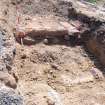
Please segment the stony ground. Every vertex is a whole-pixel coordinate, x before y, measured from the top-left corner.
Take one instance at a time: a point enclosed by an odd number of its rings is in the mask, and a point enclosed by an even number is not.
[[[93,66],[94,67],[95,67],[94,62],[90,60],[90,59],[84,50],[82,46],[78,46],[74,47],[63,45],[53,45],[51,46],[41,43],[33,46],[24,46],[22,47],[21,45],[17,44],[17,52],[16,57],[14,62],[14,66],[17,74],[18,74],[19,78],[18,88],[21,93],[24,97],[25,99],[26,105],[34,105],[32,104],[41,105],[71,105],[69,104],[76,105],[95,105],[100,104],[98,105],[103,105],[105,104],[104,97],[105,88],[104,87],[105,85],[104,80],[102,75],[100,75],[97,79],[91,71]],[[54,103],[56,104],[51,104],[52,101]],[[49,102],[50,99],[51,102]]]
[[[87,51],[83,43],[78,43],[74,40],[74,37],[69,37],[73,39],[68,41],[68,37],[60,37],[60,40],[56,39],[56,38],[50,41],[48,41],[45,37],[40,39],[40,38],[36,39],[35,36],[31,38],[29,34],[30,39],[26,37],[26,41],[29,41],[28,44],[23,43],[19,43],[19,41],[15,41],[16,50],[16,54],[13,62],[12,69],[8,73],[12,75],[15,79],[17,83],[17,87],[14,91],[18,92],[22,97],[23,95],[24,105],[105,105],[105,84],[104,73],[101,68],[102,67],[97,59],[91,54]],[[16,1],[11,0],[6,4],[10,3],[10,8],[14,10],[14,13],[9,10],[11,15],[13,13],[16,14],[10,18],[5,19],[10,22],[9,24],[13,29],[12,34],[14,30],[20,34],[20,29],[24,29],[27,25],[29,27],[28,23],[33,23],[34,27],[31,24],[32,31],[27,30],[35,35],[35,33],[39,34],[40,30],[43,37],[43,33],[50,34],[53,32],[55,35],[61,31],[64,32],[65,30],[61,28],[63,26],[58,22],[72,22],[67,18],[68,14],[68,9],[71,4],[67,2],[62,2],[55,0],[54,1],[50,0],[32,0],[34,1],[28,0],[18,0],[19,5],[19,9],[15,12]],[[10,81],[10,83],[13,83],[11,77],[10,80],[3,73],[4,76],[0,79],[5,78]],[[31,19],[36,19],[35,25]],[[18,20],[19,15],[19,22],[13,20],[15,19]],[[8,86],[13,88],[11,84]],[[76,26],[79,21],[76,21]],[[29,44],[31,40],[31,42],[35,42],[33,43]],[[20,104],[13,104],[16,105],[20,105]],[[10,35],[12,38],[14,36]],[[54,42],[55,43],[51,43],[51,41]],[[19,97],[16,102],[18,102]],[[18,15],[15,13],[18,12]],[[21,100],[20,103],[22,104]],[[50,19],[47,18],[50,17]],[[12,104],[7,104],[10,105]]]

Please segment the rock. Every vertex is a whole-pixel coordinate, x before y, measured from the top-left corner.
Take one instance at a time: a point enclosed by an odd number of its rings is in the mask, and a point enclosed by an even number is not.
[[[43,40],[44,45],[45,44],[48,44],[49,42],[47,38]]]
[[[30,45],[37,43],[36,42],[36,40],[35,39],[30,37],[31,36],[27,36],[23,38],[23,44]]]
[[[68,76],[70,75],[66,75],[62,74],[60,78],[61,81],[62,79],[62,82],[60,83],[62,83],[66,86],[74,86],[80,84],[92,82],[94,82],[94,78],[92,74],[90,72],[86,72],[86,73],[81,74],[75,77],[70,76],[72,77]]]
[[[27,55],[26,54],[22,54],[21,57],[21,59],[26,59],[27,57]]]
[[[104,77],[101,71],[100,72],[97,68],[93,68],[92,67],[91,72],[95,79],[102,80],[104,79]]]
[[[48,105],[55,105],[55,104],[51,99],[47,99],[47,101]]]
[[[22,83],[24,84],[19,86],[19,90],[21,90],[25,101],[25,105],[63,105],[60,94],[55,90],[48,85],[47,84],[37,83],[33,84],[32,82],[28,83],[30,82],[24,82],[26,83]],[[20,82],[19,84],[21,84]]]
[[[58,65],[54,63],[52,63],[50,64],[53,69],[57,70],[61,70],[61,67]]]
[[[18,86],[17,85],[16,81],[14,77],[8,73],[0,71],[0,77],[1,83],[2,81],[5,85],[14,89]]]
[[[23,98],[19,95],[12,89],[5,87],[0,87],[0,105],[23,105]]]
[[[0,71],[7,71],[7,69],[5,64],[2,59],[0,62]]]

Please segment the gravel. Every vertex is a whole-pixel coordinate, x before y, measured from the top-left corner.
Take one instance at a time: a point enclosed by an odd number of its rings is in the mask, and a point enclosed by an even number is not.
[[[23,105],[23,100],[21,96],[15,93],[15,91],[13,89],[5,87],[1,87],[3,88],[0,88],[0,105]]]
[[[12,69],[11,68],[12,62],[14,57],[15,51],[14,53],[15,49],[15,46],[10,37],[9,39],[6,35],[6,33],[3,33],[1,30],[0,32],[0,71],[4,71]]]

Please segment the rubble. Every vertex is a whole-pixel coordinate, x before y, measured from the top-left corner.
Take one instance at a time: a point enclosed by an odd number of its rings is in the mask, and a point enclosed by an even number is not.
[[[0,88],[0,105],[13,105],[11,104],[16,105],[23,105],[23,98],[12,89],[8,88],[4,86],[3,86],[1,87]]]

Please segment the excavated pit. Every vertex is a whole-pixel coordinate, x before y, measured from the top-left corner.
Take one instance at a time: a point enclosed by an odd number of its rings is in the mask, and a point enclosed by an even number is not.
[[[98,11],[97,7],[92,7],[92,14],[87,14],[90,12],[88,6],[91,8],[92,5],[84,2],[82,3],[78,1],[75,2],[71,0],[15,0],[8,0],[8,2],[5,0],[0,1],[2,7],[7,6],[4,8],[5,12],[8,12],[8,15],[2,15],[5,19],[1,19],[2,27],[8,27],[9,33],[7,30],[9,36],[11,45],[12,53],[12,57],[9,61],[12,59],[12,62],[8,64],[8,59],[5,58],[4,67],[1,73],[4,76],[0,76],[0,80],[7,86],[13,88],[15,92],[19,91],[18,92],[21,98],[17,98],[19,99],[15,105],[105,105],[105,90],[104,67],[104,55],[102,47],[100,45],[104,46],[104,42],[100,44],[104,38],[104,22],[103,17],[97,18],[98,14],[93,14],[94,10]],[[10,40],[16,38],[14,47],[13,42]],[[4,23],[6,19],[8,23]],[[2,45],[1,50],[2,52],[2,47],[6,47]],[[3,62],[4,58],[0,60]],[[12,9],[15,12],[11,12]],[[7,45],[7,49],[9,48]],[[92,52],[93,54],[89,53]]]

